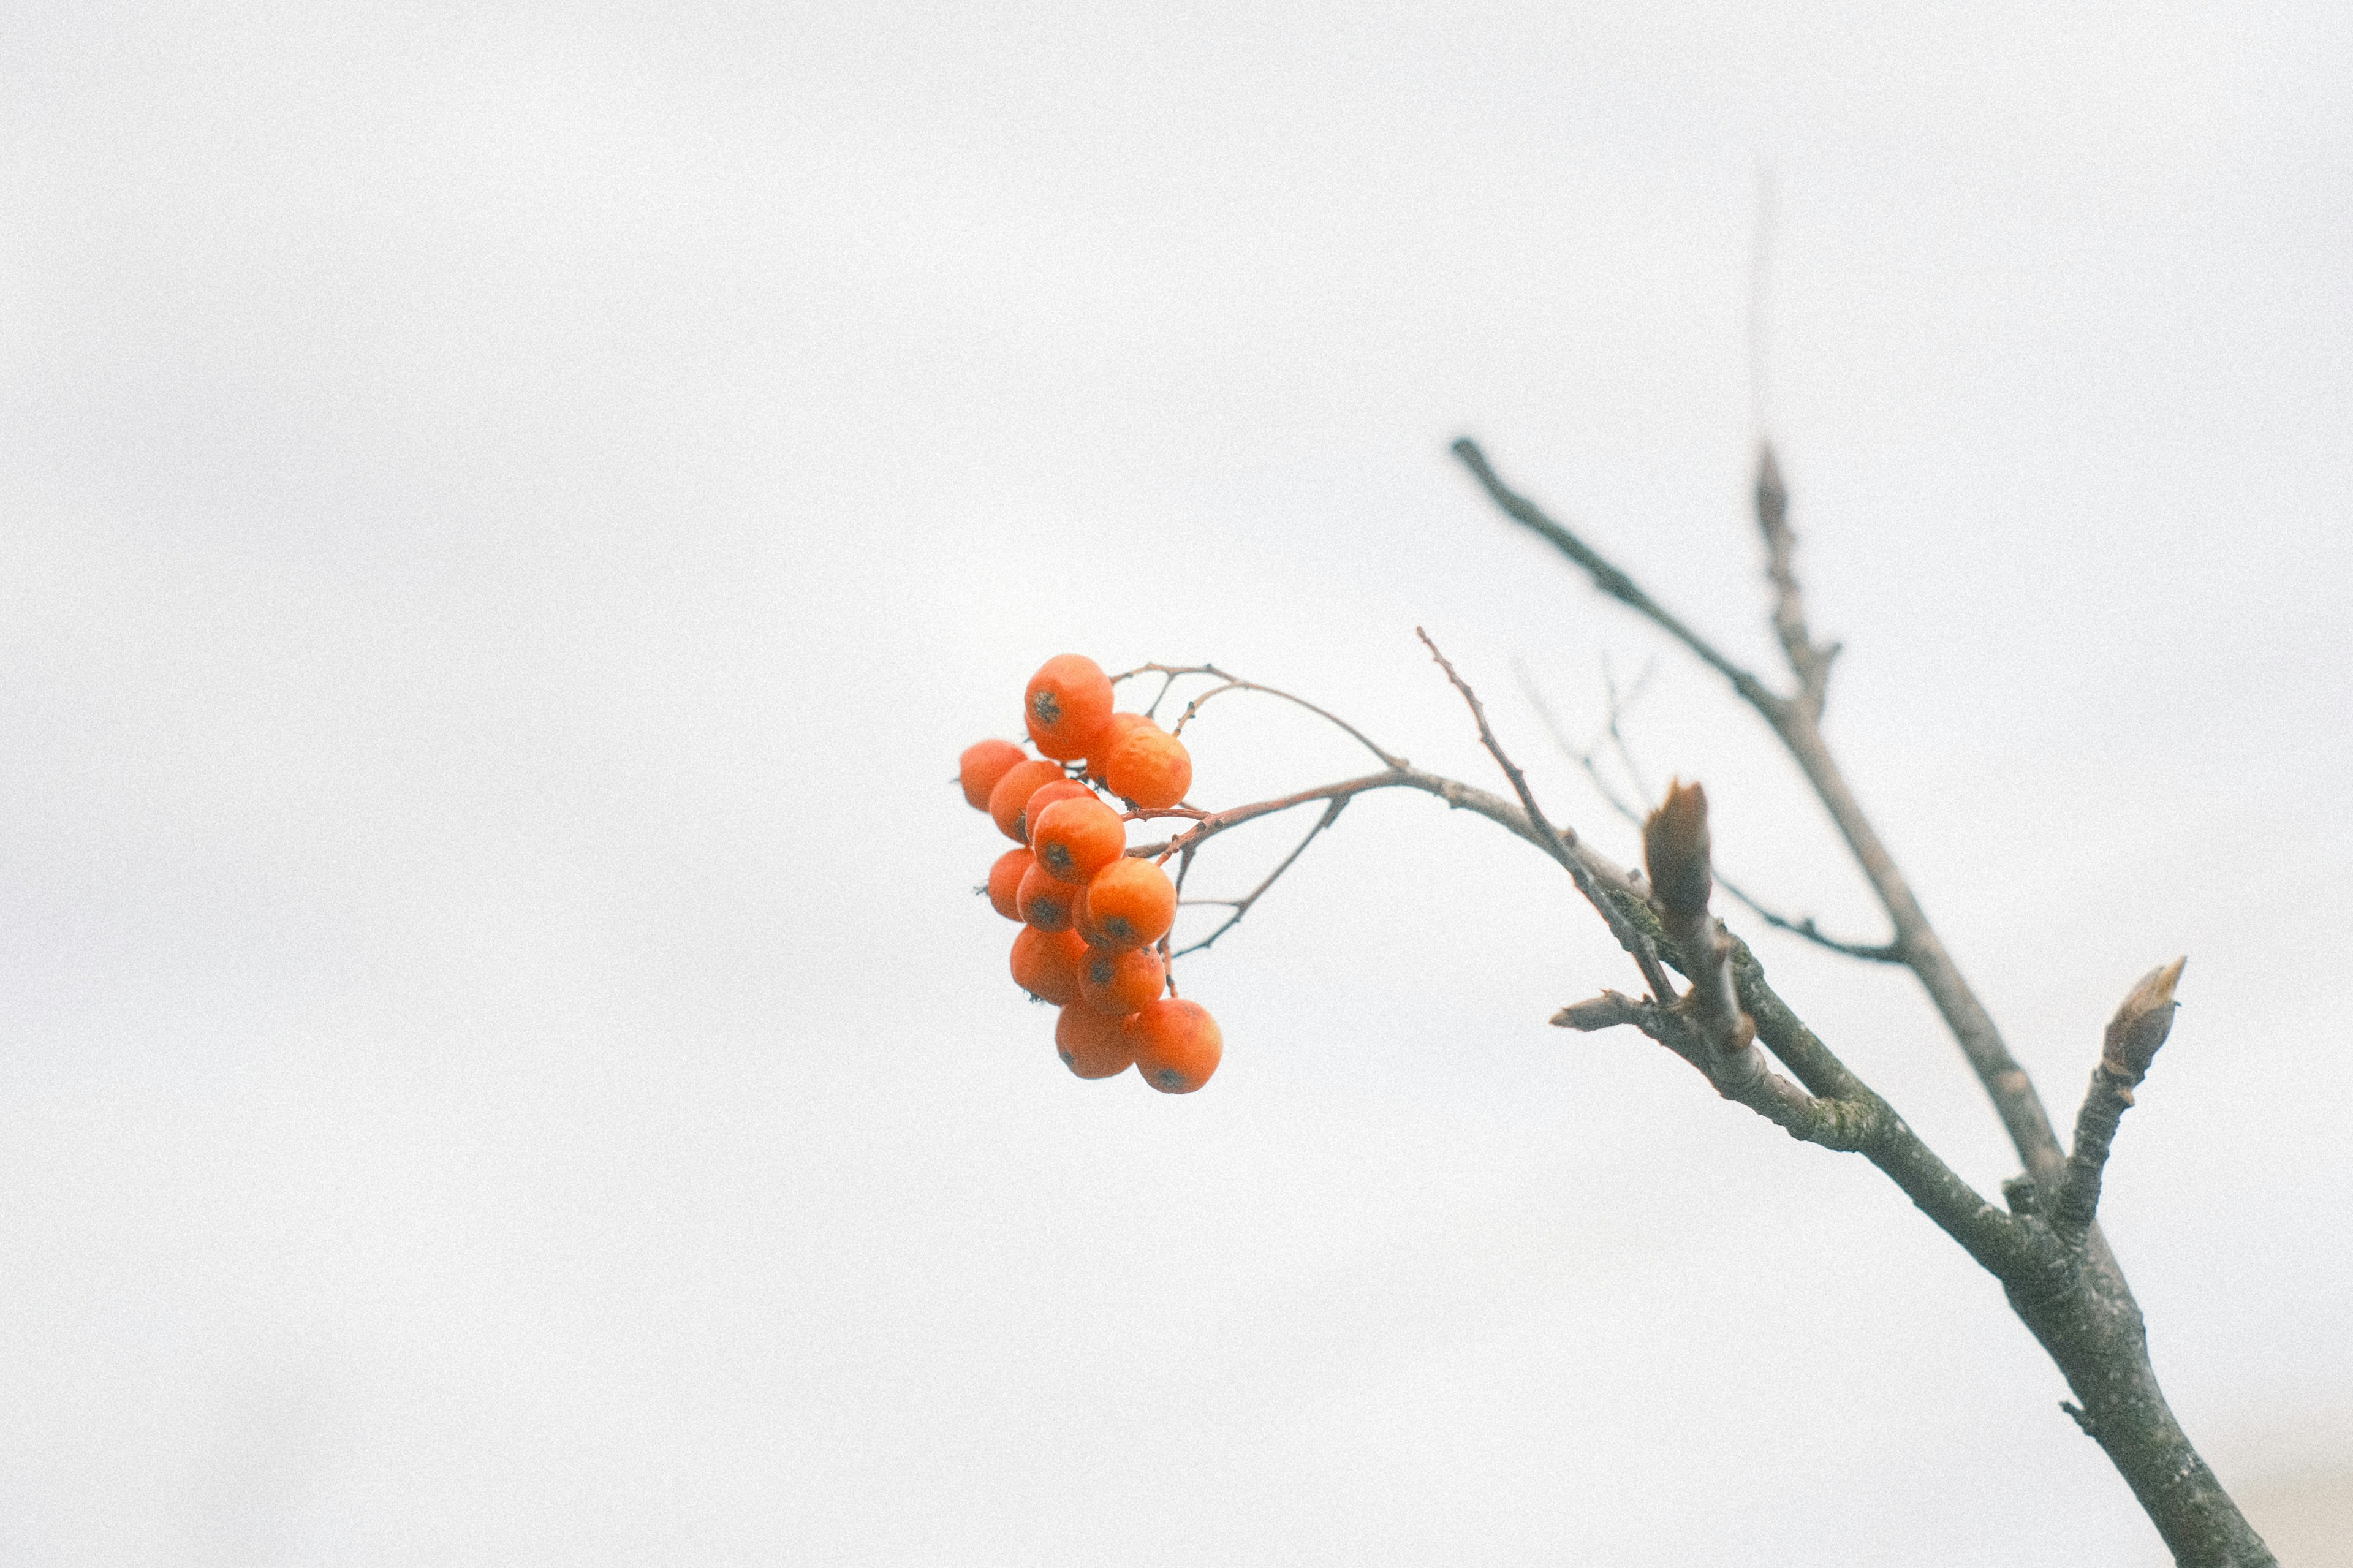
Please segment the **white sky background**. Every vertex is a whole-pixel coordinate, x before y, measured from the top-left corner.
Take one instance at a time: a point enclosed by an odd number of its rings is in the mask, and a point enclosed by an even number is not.
[[[1232,937],[1182,972],[1228,1034],[1219,1079],[1188,1100],[1071,1079],[1002,970],[1011,930],[967,893],[1002,844],[944,783],[969,740],[1017,731],[1018,686],[1048,654],[1219,662],[1328,702],[1422,764],[1496,784],[1413,626],[1440,637],[1559,814],[1626,856],[1631,840],[1546,742],[1509,671],[1522,658],[1578,726],[1662,645],[1496,518],[1443,453],[1460,432],[1743,656],[1765,664],[1744,327],[1757,166],[1779,172],[1771,392],[1818,630],[1846,638],[1830,728],[1869,806],[2063,1122],[2124,989],[2186,951],[2185,1010],[2111,1165],[2105,1215],[2191,1435],[2252,1503],[2353,1484],[2348,1014],[2353,447],[2353,27],[2341,8],[1511,7],[381,9],[17,6],[0,61],[0,1555],[16,1563],[2156,1563],[2161,1551],[1995,1288],[1861,1162],[1794,1145],[1642,1040],[1548,1030],[1556,1005],[1634,977],[1559,876],[1500,831],[1419,797],[1364,800]],[[1630,725],[1648,768],[1707,782],[1725,870],[1858,936],[1878,924],[1817,810],[1728,694],[1669,652]],[[2011,1169],[1995,1121],[1915,990],[1736,921],[1811,1023],[1989,1193]],[[1198,726],[1197,800],[1230,804],[1356,769],[1330,736],[1229,698]],[[1288,829],[1204,859],[1204,890],[1248,886]]]

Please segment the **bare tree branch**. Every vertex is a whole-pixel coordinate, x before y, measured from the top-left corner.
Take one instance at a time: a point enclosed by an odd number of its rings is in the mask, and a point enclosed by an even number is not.
[[[2080,1401],[2080,1420],[2109,1454],[2181,1563],[2255,1568],[2274,1563],[2171,1416],[2150,1369],[2137,1309],[2093,1245],[2072,1244],[2033,1213],[2033,1184],[2017,1183],[2021,1212],[2016,1217],[1989,1204],[1926,1147],[1898,1114],[1843,1065],[1770,987],[1753,952],[1730,938],[1728,957],[1739,1005],[1754,1021],[1757,1039],[1788,1068],[1796,1085],[1765,1067],[1754,1047],[1735,1055],[1706,1053],[1675,1008],[1609,995],[1565,1010],[1564,1024],[1591,1027],[1634,1022],[1699,1068],[1720,1092],[1805,1142],[1862,1153],[1982,1266],[2000,1279],[2020,1316],[2045,1344]],[[1540,828],[1525,808],[1472,786],[1418,770],[1398,768],[1220,813],[1153,813],[1191,819],[1192,826],[1158,851],[1189,859],[1205,840],[1234,826],[1308,800],[1339,800],[1380,788],[1409,787],[1487,817],[1571,868],[1662,959],[1697,977],[1660,921],[1644,882],[1579,843]],[[2111,1055],[2129,1064],[2147,1037],[2126,1031]]]
[[[1799,686],[1794,697],[1774,695],[1659,606],[1624,574],[1498,480],[1475,446],[1464,440],[1455,450],[1508,516],[1550,541],[1605,590],[1659,625],[1725,677],[1776,731],[1815,790],[1887,911],[1895,934],[1892,947],[1929,994],[2001,1118],[2029,1174],[2004,1185],[2013,1212],[1996,1211],[1947,1168],[1778,1001],[1744,946],[1733,956],[1740,1000],[1764,1042],[1820,1105],[1861,1106],[1854,1143],[2001,1282],[2015,1312],[2042,1342],[2077,1398],[2063,1407],[2105,1451],[2183,1568],[2275,1568],[2275,1560],[2183,1433],[2157,1383],[2139,1307],[2094,1222],[2105,1161],[2120,1118],[2169,1025],[2179,963],[2146,977],[2114,1020],[2078,1123],[2076,1153],[2063,1154],[2039,1095],[1953,962],[1860,805],[1822,738],[1819,722],[1832,647],[1816,647],[1805,623],[1787,519],[1787,495],[1769,447],[1761,453],[1757,500],[1776,591],[1774,626]],[[1563,1023],[1654,1022],[1640,1005],[1605,996],[1564,1011]],[[1614,895],[1639,921],[1657,921],[1653,910],[1630,892]],[[1690,975],[1686,954],[1661,931],[1662,955]]]
[[[2005,1279],[2032,1269],[2039,1256],[2032,1232],[1986,1200],[1922,1142],[1893,1108],[1841,1062],[1767,984],[1761,965],[1745,944],[1715,928],[1715,956],[1703,963],[1675,944],[1658,912],[1656,895],[1646,895],[1632,879],[1621,877],[1623,886],[1610,894],[1622,913],[1657,943],[1663,957],[1697,984],[1710,967],[1728,969],[1739,1007],[1754,1025],[1756,1039],[1790,1069],[1797,1085],[1772,1071],[1755,1045],[1733,1053],[1704,1050],[1690,1029],[1685,1008],[1662,1008],[1610,992],[1564,1009],[1552,1019],[1557,1026],[1589,1030],[1630,1022],[1693,1064],[1724,1097],[1746,1106],[1798,1139],[1837,1151],[1861,1152],[1986,1269]]]
[[[1515,521],[1544,537],[1588,574],[1599,587],[1651,619],[1725,678],[1777,732],[1831,817],[1885,910],[1895,935],[1891,946],[1921,982],[1968,1058],[2030,1173],[2044,1182],[2054,1179],[2064,1158],[2047,1112],[2030,1078],[2013,1058],[1990,1016],[1961,974],[1860,805],[1820,733],[1818,708],[1802,687],[1796,700],[1774,693],[1662,608],[1628,575],[1499,479],[1476,444],[1463,437],[1452,448],[1501,509]]]
[[[1630,577],[1535,505],[1504,485],[1475,442],[1464,437],[1454,443],[1451,449],[1503,510],[1521,524],[1544,538],[1587,572],[1599,589],[1631,607],[1680,641],[1700,659],[1725,676],[1746,700],[1767,713],[1784,705],[1784,700],[1769,690],[1754,675],[1734,662],[1659,604]]]

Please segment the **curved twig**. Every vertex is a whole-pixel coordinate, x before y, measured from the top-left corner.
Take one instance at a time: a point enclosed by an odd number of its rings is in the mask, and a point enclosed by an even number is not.
[[[1240,678],[1211,664],[1185,667],[1147,664],[1110,678],[1114,685],[1138,675],[1156,672],[1168,679],[1153,705],[1155,709],[1175,679],[1187,676],[1211,677],[1224,683],[1195,698],[1170,730],[1171,735],[1179,734],[1208,700],[1226,690],[1249,690],[1277,698],[1307,710],[1346,733],[1384,763],[1393,768],[1406,766],[1406,759],[1383,748],[1352,724],[1326,710],[1288,691]]]
[[[1580,891],[1603,917],[1613,935],[1635,961],[1655,1001],[1664,1005],[1676,1001],[1676,994],[1650,940],[1625,920],[1571,849],[1577,839],[1573,829],[1557,828],[1546,818],[1535,803],[1525,775],[1502,747],[1488,723],[1482,703],[1422,627],[1416,626],[1416,633],[1470,708],[1483,744],[1514,787],[1530,824],[1556,859],[1567,868]]]
[[[1763,903],[1718,871],[1715,884],[1769,926],[1798,936],[1829,951],[1868,962],[1900,964],[1905,960],[1897,942],[1866,943],[1836,938],[1820,930],[1812,916],[1788,917]],[[1601,769],[1596,748],[1577,749],[1567,739],[1543,694],[1525,668],[1514,666],[1525,694],[1559,751],[1578,764],[1606,803],[1621,817],[1639,829],[1644,819],[1644,814],[1624,800]],[[1604,670],[1611,702],[1605,731],[1638,789],[1641,786],[1641,774],[1620,726],[1621,703],[1614,682]]]
[[[1335,823],[1353,795],[1332,796],[1324,813],[1307,833],[1282,859],[1255,888],[1238,900],[1191,900],[1197,903],[1224,904],[1232,911],[1209,935],[1179,950],[1173,955],[1179,957],[1206,950],[1240,921],[1257,901],[1304,852],[1312,842]]]

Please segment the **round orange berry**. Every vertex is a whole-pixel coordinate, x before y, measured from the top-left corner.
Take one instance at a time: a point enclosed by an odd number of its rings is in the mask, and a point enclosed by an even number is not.
[[[1012,944],[1009,968],[1018,984],[1040,999],[1060,1006],[1079,1000],[1078,963],[1087,949],[1074,931],[1046,932],[1025,924]]]
[[[1055,1044],[1060,1058],[1078,1078],[1092,1079],[1113,1077],[1125,1070],[1134,1062],[1133,1049],[1126,1037],[1121,1019],[1104,1014],[1081,1002],[1063,1006],[1055,1028]]]
[[[1072,910],[1072,927],[1091,948],[1113,946],[1093,922],[1090,912],[1089,895],[1091,885],[1081,888]]]
[[[1130,712],[1113,712],[1086,755],[1086,776],[1098,783],[1105,783],[1105,765],[1109,755],[1124,737],[1137,727],[1157,728],[1153,720],[1142,714]]]
[[[1030,868],[1035,858],[1027,848],[1015,848],[1005,853],[992,865],[987,884],[987,894],[992,906],[1000,915],[1011,920],[1021,920],[1018,901],[1018,891],[1023,877]]]
[[[1085,755],[1112,714],[1113,690],[1110,681],[1096,662],[1081,655],[1064,654],[1048,660],[1029,680],[1025,696],[1025,715],[1029,734],[1042,754],[1069,762]]]
[[[1063,800],[1092,797],[1092,790],[1082,781],[1064,777],[1059,777],[1042,785],[1031,795],[1018,820],[1024,842],[1028,844],[1034,836],[1034,827],[1039,815],[1047,806]]]
[[[1180,740],[1159,730],[1134,728],[1109,752],[1105,765],[1106,782],[1113,793],[1146,809],[1163,809],[1180,803],[1190,785],[1193,770],[1188,752]]]
[[[1006,770],[991,791],[987,809],[998,830],[1019,844],[1025,841],[1021,825],[1021,816],[1030,795],[1040,787],[1065,775],[1057,763],[1030,759],[1017,763]]]
[[[977,742],[961,753],[959,781],[966,802],[976,809],[987,811],[991,793],[1007,770],[1028,758],[1020,746],[1007,741],[993,739]]]
[[[1141,1074],[1156,1089],[1169,1093],[1188,1093],[1205,1085],[1219,1065],[1222,1052],[1222,1032],[1207,1010],[1193,1001],[1164,997],[1147,1005],[1125,1020],[1122,1027]]]
[[[1090,946],[1080,965],[1082,997],[1087,1004],[1113,1016],[1121,1018],[1150,1004],[1161,994],[1166,980],[1166,966],[1157,952],[1151,948],[1114,949]]]
[[[1038,861],[1050,874],[1064,881],[1083,885],[1102,868],[1124,854],[1125,825],[1119,814],[1090,793],[1082,798],[1058,799],[1039,809],[1034,795],[1029,822],[1029,841]]]
[[[1042,861],[1033,860],[1018,885],[1016,897],[1019,918],[1027,924],[1042,931],[1060,932],[1071,930],[1073,906],[1081,889],[1050,876]]]
[[[1175,888],[1161,868],[1143,858],[1124,857],[1101,869],[1088,885],[1086,906],[1090,922],[1111,947],[1135,947],[1155,942],[1172,927],[1177,900]]]

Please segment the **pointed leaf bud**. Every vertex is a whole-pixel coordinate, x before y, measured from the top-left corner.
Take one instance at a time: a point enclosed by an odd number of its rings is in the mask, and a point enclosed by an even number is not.
[[[2130,1085],[2139,1084],[2168,1035],[2178,1005],[2174,998],[2175,988],[2186,964],[2186,956],[2150,972],[2132,988],[2106,1028],[2101,1064],[2109,1073]]]
[[[1643,831],[1644,854],[1654,902],[1664,915],[1689,920],[1704,914],[1712,891],[1707,802],[1703,787],[1695,782],[1688,785],[1672,781],[1663,802],[1646,820]]]

